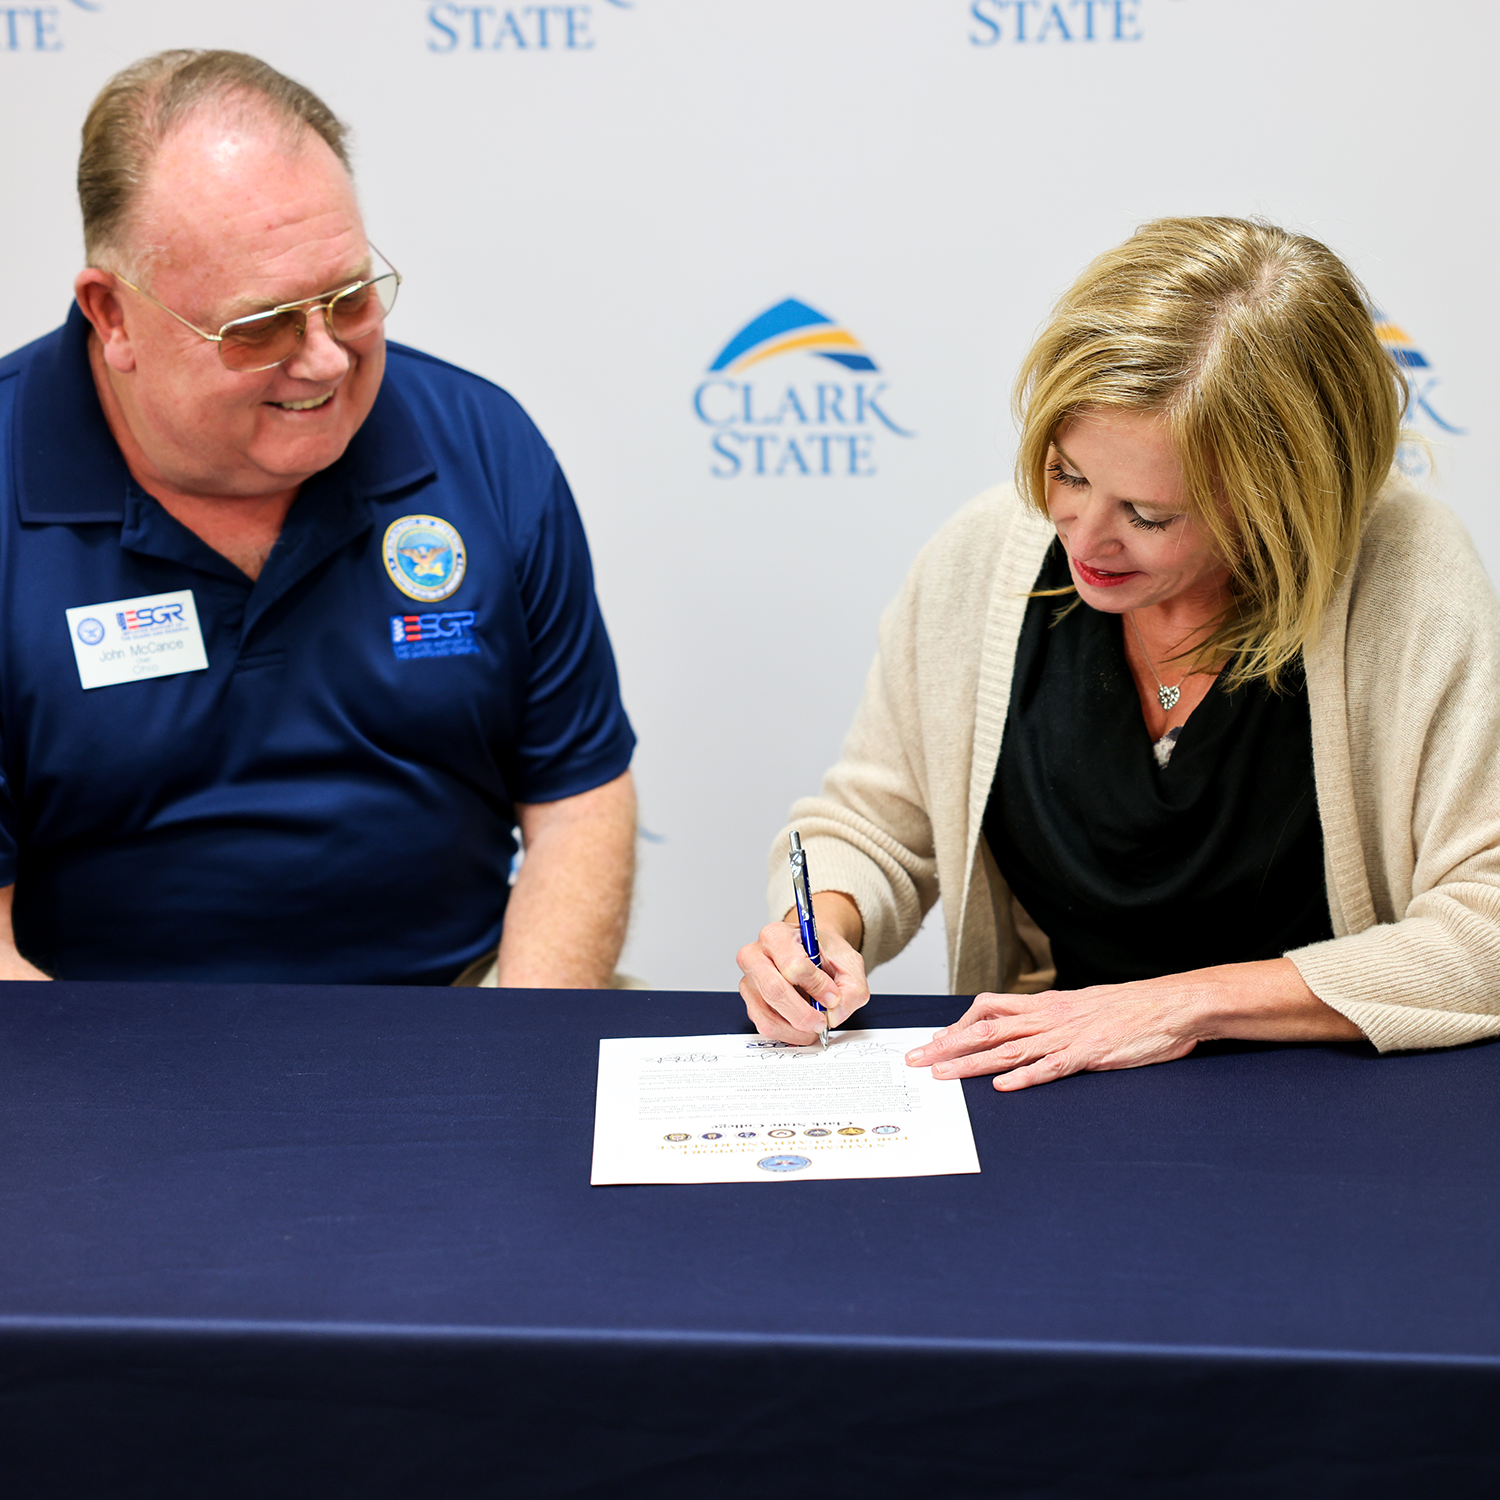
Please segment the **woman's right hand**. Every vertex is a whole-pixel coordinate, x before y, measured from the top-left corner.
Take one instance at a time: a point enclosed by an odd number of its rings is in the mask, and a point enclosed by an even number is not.
[[[744,976],[739,987],[750,1017],[759,1034],[797,1045],[816,1043],[825,1020],[808,1002],[808,996],[825,1006],[829,1028],[841,1023],[871,998],[863,961],[857,946],[864,930],[857,906],[847,897],[835,892],[819,892],[813,900],[823,967],[814,966],[803,949],[794,913],[781,922],[766,925],[756,941],[741,948],[736,958]]]

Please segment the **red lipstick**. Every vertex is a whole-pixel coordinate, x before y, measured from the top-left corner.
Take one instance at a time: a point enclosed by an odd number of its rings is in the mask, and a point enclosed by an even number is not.
[[[1139,570],[1114,573],[1100,571],[1089,567],[1076,559],[1070,559],[1071,565],[1082,581],[1093,587],[1104,588],[1120,585],[1139,575]]]

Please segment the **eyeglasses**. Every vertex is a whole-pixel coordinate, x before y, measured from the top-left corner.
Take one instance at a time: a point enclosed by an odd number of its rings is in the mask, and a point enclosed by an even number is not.
[[[321,309],[329,335],[342,344],[351,344],[375,332],[395,303],[402,278],[392,265],[387,273],[336,290],[229,321],[215,333],[204,330],[116,272],[115,278],[205,339],[215,342],[224,367],[238,373],[253,373],[271,369],[291,358],[305,337],[308,315]]]

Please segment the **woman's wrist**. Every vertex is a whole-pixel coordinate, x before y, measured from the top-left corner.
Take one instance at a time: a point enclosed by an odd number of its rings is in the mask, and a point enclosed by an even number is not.
[[[1195,1005],[1194,1029],[1196,1042],[1222,1039],[1301,1042],[1361,1039],[1363,1034],[1356,1024],[1318,998],[1288,958],[1225,965],[1198,971],[1193,977],[1202,983]]]
[[[812,900],[815,919],[820,933],[825,935],[831,930],[857,951],[861,950],[863,935],[863,919],[853,898],[841,892],[821,891],[813,894]],[[791,924],[796,924],[796,911],[794,906],[785,913],[783,920]]]

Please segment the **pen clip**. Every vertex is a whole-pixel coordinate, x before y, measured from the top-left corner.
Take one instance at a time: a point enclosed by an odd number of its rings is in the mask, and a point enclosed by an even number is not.
[[[791,844],[790,860],[794,898],[804,950],[815,965],[821,966],[821,954],[817,936],[808,876],[806,855],[797,832],[793,831],[790,836]]]

